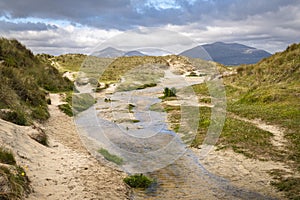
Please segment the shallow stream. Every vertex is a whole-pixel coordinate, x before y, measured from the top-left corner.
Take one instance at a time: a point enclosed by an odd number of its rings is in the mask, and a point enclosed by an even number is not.
[[[183,137],[168,129],[168,125],[166,122],[166,113],[158,110],[152,110],[151,106],[160,102],[159,96],[162,96],[163,87],[175,87],[179,90],[193,84],[203,82],[203,78],[195,78],[188,81],[180,81],[181,76],[172,74],[168,71],[161,83],[154,87],[139,90],[120,92],[116,92],[109,94],[99,95],[95,106],[79,114],[75,121],[80,130],[84,130],[86,135],[99,142],[99,146],[106,149],[111,153],[119,156],[124,160],[124,164],[121,166],[124,171],[130,174],[139,173],[143,173],[148,175],[152,178],[156,179],[156,183],[146,190],[134,190],[132,199],[229,199],[273,199],[263,195],[240,188],[233,187],[229,181],[210,173],[201,165],[200,160],[189,148],[186,141],[189,141],[197,129],[197,122],[193,119],[199,119],[199,109],[197,112],[198,99],[194,97],[192,93],[186,93],[178,97],[181,108],[181,116],[189,115],[192,120],[182,120],[182,124],[190,123],[190,126],[185,125],[186,137]],[[104,98],[111,99],[105,103]]]

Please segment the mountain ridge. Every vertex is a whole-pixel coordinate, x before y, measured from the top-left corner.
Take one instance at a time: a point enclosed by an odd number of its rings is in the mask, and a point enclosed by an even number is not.
[[[244,45],[245,44],[234,43],[214,42],[216,43],[201,45],[197,46],[190,49],[186,50],[179,54],[185,56],[193,58],[201,58],[207,60],[209,60],[203,56],[205,54],[202,52],[207,52],[212,60],[221,64],[229,66],[231,65],[252,64],[259,62],[262,59],[272,55],[267,51]]]

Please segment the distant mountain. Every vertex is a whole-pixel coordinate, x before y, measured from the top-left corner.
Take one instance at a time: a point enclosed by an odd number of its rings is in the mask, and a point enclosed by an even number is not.
[[[128,51],[130,52],[126,52],[123,56],[129,56],[127,57],[132,56],[146,56],[146,54],[144,54],[138,51]]]
[[[94,55],[98,57],[109,58],[113,58],[122,56],[126,53],[124,51],[116,49],[111,47],[108,47],[104,49],[94,53]]]
[[[226,65],[252,64],[256,63],[262,59],[271,56],[271,54],[266,51],[257,49],[255,48],[240,44],[236,43],[229,43],[218,42],[211,44],[201,45],[185,51],[180,54],[181,55],[194,58],[201,58],[207,60],[207,56],[203,49],[209,54],[213,61]]]
[[[98,57],[109,58],[113,58],[125,56],[129,57],[130,56],[145,56],[147,55],[135,50],[126,52],[112,47],[108,47],[104,49],[94,53],[94,55]]]

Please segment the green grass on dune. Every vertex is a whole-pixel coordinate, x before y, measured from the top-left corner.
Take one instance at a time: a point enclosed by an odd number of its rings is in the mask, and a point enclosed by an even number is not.
[[[31,191],[30,182],[23,168],[17,165],[14,157],[12,153],[0,147],[0,199],[6,200],[13,199],[22,199],[26,197]]]
[[[49,118],[47,103],[47,92],[54,92],[69,91],[73,89],[72,83],[66,79],[62,77],[58,70],[53,67],[49,64],[43,62],[38,56],[34,56],[32,52],[16,40],[9,40],[2,38],[0,40],[0,99],[0,116],[1,118],[19,125],[30,125],[34,120],[43,121]]]
[[[106,69],[101,76],[99,81],[102,82],[119,82],[121,76],[122,76],[131,71],[134,71],[134,69],[145,65],[146,64],[154,64],[158,65],[167,66],[168,64],[166,60],[162,57],[150,56],[142,56],[144,57],[137,56],[133,56],[131,57],[120,57],[114,60]]]
[[[287,164],[294,170],[300,172],[300,106],[299,102],[300,86],[300,44],[293,44],[285,51],[281,53],[277,53],[269,58],[265,58],[257,64],[240,66],[235,68],[238,74],[223,78],[226,90],[227,104],[227,112],[250,119],[261,119],[267,123],[276,125],[285,129],[284,136],[288,141],[285,151],[282,151],[273,146],[270,141],[273,136],[271,133],[262,130],[249,123],[236,119],[231,115],[228,114],[221,134],[218,143],[219,148],[231,148],[236,152],[241,153],[248,157],[266,160],[273,160],[283,162]],[[284,191],[288,198],[293,199],[299,199],[299,178],[285,172],[273,183],[280,191]],[[192,144],[193,146],[197,146],[204,141],[208,126],[210,122],[210,107],[201,111],[202,116],[199,121],[199,127],[197,135]],[[193,86],[194,91],[198,95],[200,100],[210,96],[206,84],[202,84]]]

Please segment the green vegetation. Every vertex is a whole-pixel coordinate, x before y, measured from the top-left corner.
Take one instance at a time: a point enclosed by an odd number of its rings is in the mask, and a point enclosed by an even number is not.
[[[66,114],[66,115],[71,116],[75,115],[85,110],[86,110],[96,103],[96,101],[94,97],[91,94],[87,93],[76,93],[69,92],[65,94],[67,95],[66,96],[65,101],[67,102],[58,106],[60,110]]]
[[[219,145],[225,148],[230,147],[249,156],[254,157],[263,156],[274,159],[284,158],[300,164],[300,138],[298,133],[300,129],[299,124],[300,116],[298,96],[299,92],[300,69],[300,59],[298,55],[300,54],[300,45],[294,44],[282,53],[278,53],[254,65],[244,65],[237,68],[237,75],[230,76],[224,78],[226,88],[227,104],[227,110],[236,115],[252,119],[259,118],[269,123],[279,125],[286,129],[285,136],[291,143],[286,147],[290,149],[285,156],[270,144],[270,139],[273,134],[258,129],[251,124],[235,119],[231,115],[227,115],[223,131],[220,138]],[[193,144],[196,146],[202,143],[210,120],[210,112],[203,110],[199,112],[206,119],[200,119],[199,126],[199,132]],[[209,91],[206,84],[193,85],[194,92],[202,99],[208,99],[209,95]],[[258,147],[259,151],[254,149]],[[205,109],[210,110],[210,108]]]
[[[28,119],[26,118],[28,118],[23,111],[19,110],[17,111],[13,111],[9,110],[8,112],[2,112],[0,113],[0,117],[4,120],[11,122],[16,124],[26,126],[24,125],[29,125]],[[45,113],[48,113],[46,110]]]
[[[29,134],[29,137],[32,139],[45,146],[48,146],[49,145],[48,141],[48,137],[44,130],[43,129],[39,127],[34,125],[33,127],[36,131]]]
[[[34,139],[39,143],[45,146],[48,146],[49,145],[48,136],[44,133],[45,134],[40,134],[39,137],[35,138],[32,139]]]
[[[130,104],[128,104],[128,107],[129,113],[133,113],[133,111],[132,111],[135,106],[136,105]]]
[[[6,200],[15,199],[22,199],[26,196],[31,192],[31,189],[29,185],[29,180],[24,171],[21,167],[15,166],[13,166],[9,168],[2,166],[0,166],[0,186],[1,184],[0,193],[0,199]]]
[[[179,111],[181,110],[180,106],[172,106],[163,104],[162,107],[163,107],[163,111],[167,112],[168,114],[168,121],[170,122],[171,126],[172,129],[176,132],[178,132],[180,127],[181,112]]]
[[[227,69],[228,73],[236,69],[237,75],[223,76],[226,92],[228,114],[221,134],[217,144],[219,148],[231,148],[236,152],[241,153],[248,157],[264,160],[271,160],[283,162],[289,164],[292,169],[299,172],[300,170],[300,128],[299,124],[300,118],[300,106],[299,102],[300,86],[300,44],[293,44],[285,51],[281,53],[277,53],[269,58],[264,59],[257,64],[249,65],[243,65],[236,68]],[[288,141],[284,150],[274,147],[271,142],[273,135],[269,132],[261,130],[252,124],[235,118],[235,115],[251,119],[261,119],[265,122],[279,126],[285,129],[284,136]],[[292,199],[299,199],[299,179],[293,174],[284,173],[273,183],[280,191],[285,191],[288,197]],[[211,108],[200,108],[200,116],[198,132],[191,146],[197,147],[205,141],[206,134],[211,121],[210,117],[211,113]],[[206,84],[193,85],[194,92],[199,96],[199,102],[209,102],[215,97],[210,97],[210,92]],[[179,126],[180,114],[171,108],[165,108],[168,113],[168,117],[173,124],[173,129],[179,131]],[[223,66],[222,72],[227,72]]]
[[[278,151],[274,148],[272,148],[271,139],[272,135],[271,133],[260,129],[247,122],[242,121],[231,117],[227,117],[219,142],[221,144],[221,148],[231,147],[234,151],[238,153],[242,153],[246,156],[251,158],[255,158],[265,160],[279,160],[283,158]]]
[[[170,90],[167,86],[165,89],[164,87],[164,92],[163,92],[164,94],[163,98],[172,97],[176,97],[176,90],[173,86]]]
[[[73,110],[75,113],[76,114],[85,110],[86,110],[96,103],[96,101],[94,97],[91,94],[87,93],[81,93],[79,94],[73,93],[72,100],[72,106]]]
[[[64,100],[66,103],[59,105],[58,107],[62,112],[71,117],[75,115],[74,114],[72,107],[72,94],[74,93],[70,92],[67,92]]]
[[[41,54],[39,55],[38,55],[40,59],[44,60],[46,62],[50,61],[55,64],[53,65],[56,67],[62,72],[68,71],[72,72],[76,72],[79,71],[82,64],[87,57],[87,55],[79,54],[66,54],[58,56],[53,56],[45,54]]]
[[[197,77],[198,75],[193,71],[191,72],[186,76],[191,77]]]
[[[160,112],[164,112],[164,108],[162,107],[160,103],[154,103],[156,104],[152,104],[149,109],[152,111]]]
[[[9,164],[7,165],[12,165],[16,164],[16,162],[12,153],[2,148],[0,148],[0,163]]]
[[[154,180],[142,174],[136,174],[134,175],[129,176],[125,178],[124,177],[124,182],[130,186],[130,187],[135,188],[141,188],[145,189],[149,187],[153,182],[154,184]]]
[[[196,84],[198,85],[193,85],[192,87],[196,95],[197,94],[203,96],[210,96],[210,94],[208,88],[206,84]]]
[[[249,118],[260,118],[265,121],[273,124],[277,124],[286,129],[285,136],[290,142],[288,146],[289,150],[287,157],[296,162],[299,170],[300,170],[300,134],[299,136],[300,128],[299,124],[300,118],[300,103],[299,105],[300,81],[299,79],[300,75],[300,44],[293,44],[285,51],[281,53],[277,53],[269,58],[263,60],[259,63],[255,65],[245,66],[239,67],[237,76],[228,78],[225,83],[229,85],[227,94],[229,100],[229,104],[228,108],[230,112],[237,113],[242,116]]]
[[[16,40],[8,40],[0,37],[0,114],[0,118],[21,125],[31,125],[33,120],[43,121],[49,118],[49,115],[47,105],[47,91],[51,92],[66,91],[73,89],[72,83],[61,76],[57,69],[39,59],[38,57],[33,55],[31,51],[21,44]]]
[[[97,151],[107,160],[113,162],[118,165],[122,165],[123,163],[123,159],[117,156],[118,155],[110,154],[106,149],[102,148]]]
[[[141,121],[140,120],[134,119],[130,121],[133,123],[137,123]]]
[[[66,104],[62,104],[58,106],[60,110],[66,114],[67,115],[71,117],[73,116],[73,113],[72,108],[69,103],[64,103]]]
[[[131,57],[120,57],[114,60],[106,69],[102,75],[100,79],[100,82],[119,82],[121,76],[125,75],[128,71],[129,73],[131,69],[133,72],[135,68],[143,66],[147,64],[152,64],[161,65],[162,67],[167,66],[169,65],[164,57],[148,56],[142,56],[144,57],[137,56],[133,56]],[[143,69],[145,69],[144,66]]]
[[[163,77],[164,73],[162,69],[165,66],[153,63],[151,64],[145,64],[137,66],[135,66],[124,74],[123,74],[122,78],[122,82],[119,85],[117,89],[119,91],[126,91],[143,89],[148,87],[152,87],[156,86],[159,81],[159,79]],[[135,58],[130,58],[133,59]]]
[[[278,188],[279,191],[284,191],[289,200],[290,199],[297,200],[299,199],[300,189],[299,184],[300,186],[300,178],[298,177],[293,177],[292,174],[287,175],[285,171],[277,169],[275,169],[270,171],[270,174],[274,177],[275,181],[272,181],[271,184],[277,188]]]
[[[32,191],[29,185],[29,180],[25,173],[24,169],[16,165],[16,162],[12,153],[3,149],[4,148],[0,148],[0,199],[6,200],[13,199],[22,199],[28,194]]]
[[[278,188],[279,191],[281,191],[285,192],[286,196],[290,199],[298,200],[299,199],[300,189],[299,184],[300,186],[300,178],[294,177],[286,177],[288,178],[281,177],[279,181],[275,181],[271,183],[273,185]]]
[[[285,129],[285,138],[290,142],[286,145],[287,151],[283,153],[282,161],[290,164],[293,169],[300,171],[300,127],[299,123],[300,119],[300,106],[299,102],[300,86],[300,56],[300,44],[293,44],[287,48],[287,50],[281,53],[277,53],[269,58],[263,60],[257,64],[248,66],[242,66],[237,69],[237,75],[233,77],[229,77],[225,82],[228,87],[229,104],[228,108],[230,112],[236,113],[247,118],[260,118],[265,121],[270,123],[279,125]],[[285,191],[288,197],[292,199],[299,199],[299,179],[293,175],[287,175],[282,177],[274,184],[280,191]]]

